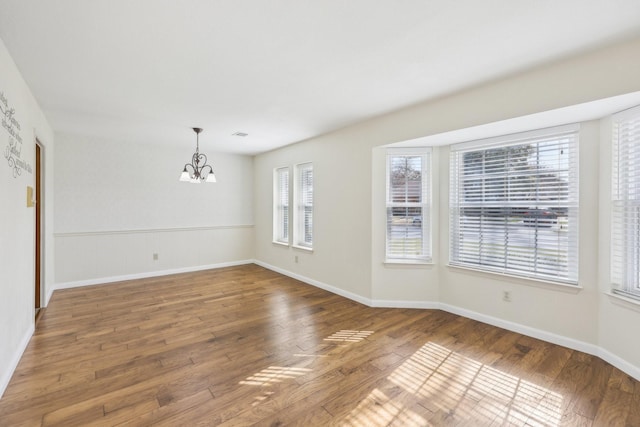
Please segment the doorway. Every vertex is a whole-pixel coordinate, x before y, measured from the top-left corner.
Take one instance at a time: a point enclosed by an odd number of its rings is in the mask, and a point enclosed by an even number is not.
[[[35,270],[35,317],[37,322],[43,314],[42,299],[42,218],[43,206],[41,194],[42,194],[42,149],[38,140],[36,140],[35,148],[36,158],[34,193],[35,203],[35,260],[34,264]]]

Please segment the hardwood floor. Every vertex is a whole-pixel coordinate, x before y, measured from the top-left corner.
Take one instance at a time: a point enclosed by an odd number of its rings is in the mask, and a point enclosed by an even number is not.
[[[207,425],[241,426],[248,425],[279,426],[283,425],[406,426],[444,425],[467,426],[554,426],[558,425],[640,426],[640,383],[596,357],[437,310],[382,309],[365,306],[253,265],[56,291],[0,403],[0,426],[50,426],[137,425],[180,426]]]

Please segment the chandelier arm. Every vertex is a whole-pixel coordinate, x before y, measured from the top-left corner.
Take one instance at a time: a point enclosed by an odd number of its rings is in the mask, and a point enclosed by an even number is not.
[[[211,182],[216,182],[215,175],[212,166],[206,163],[208,160],[206,154],[199,154],[199,134],[203,130],[200,128],[192,128],[196,134],[196,148],[195,152],[192,156],[192,162],[185,164],[183,172],[189,174],[192,182],[201,182],[205,181],[203,174],[208,167],[209,172],[207,178],[211,175]],[[188,181],[187,176],[181,176],[181,181]],[[188,166],[193,172],[186,171]]]
[[[210,165],[206,164],[207,160],[207,156],[204,154],[195,153],[194,156],[195,165],[197,170],[197,176],[201,178],[202,176],[202,172],[205,167]]]

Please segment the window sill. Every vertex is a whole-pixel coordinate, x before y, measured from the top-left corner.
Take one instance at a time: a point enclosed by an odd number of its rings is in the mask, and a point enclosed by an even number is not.
[[[576,293],[584,289],[583,287],[578,284],[573,284],[562,282],[558,282],[544,279],[505,273],[457,265],[447,264],[449,268],[479,273],[491,276],[496,276],[511,279],[515,279],[523,281],[525,285],[539,287],[554,290],[559,290]]]
[[[300,250],[309,252],[313,252],[313,248],[312,247],[308,247],[297,245],[293,244],[295,245],[292,245],[292,248]]]
[[[640,312],[640,300],[630,297],[625,296],[611,291],[604,294],[607,295],[613,303],[624,308],[625,308]]]
[[[288,247],[291,246],[287,243],[282,242],[278,241],[272,241],[272,245],[273,244],[281,246]]]
[[[413,260],[391,259],[387,259],[382,262],[386,266],[407,266],[424,267],[431,266],[435,265],[432,260]]]

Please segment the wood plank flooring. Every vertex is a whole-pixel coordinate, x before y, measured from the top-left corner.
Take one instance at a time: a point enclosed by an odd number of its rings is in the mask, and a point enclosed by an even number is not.
[[[561,426],[640,426],[640,383],[598,358],[437,310],[373,309],[254,265],[248,265],[179,275],[56,291],[5,393],[0,402],[0,426],[184,426],[207,425],[238,426],[258,425],[343,426]]]

